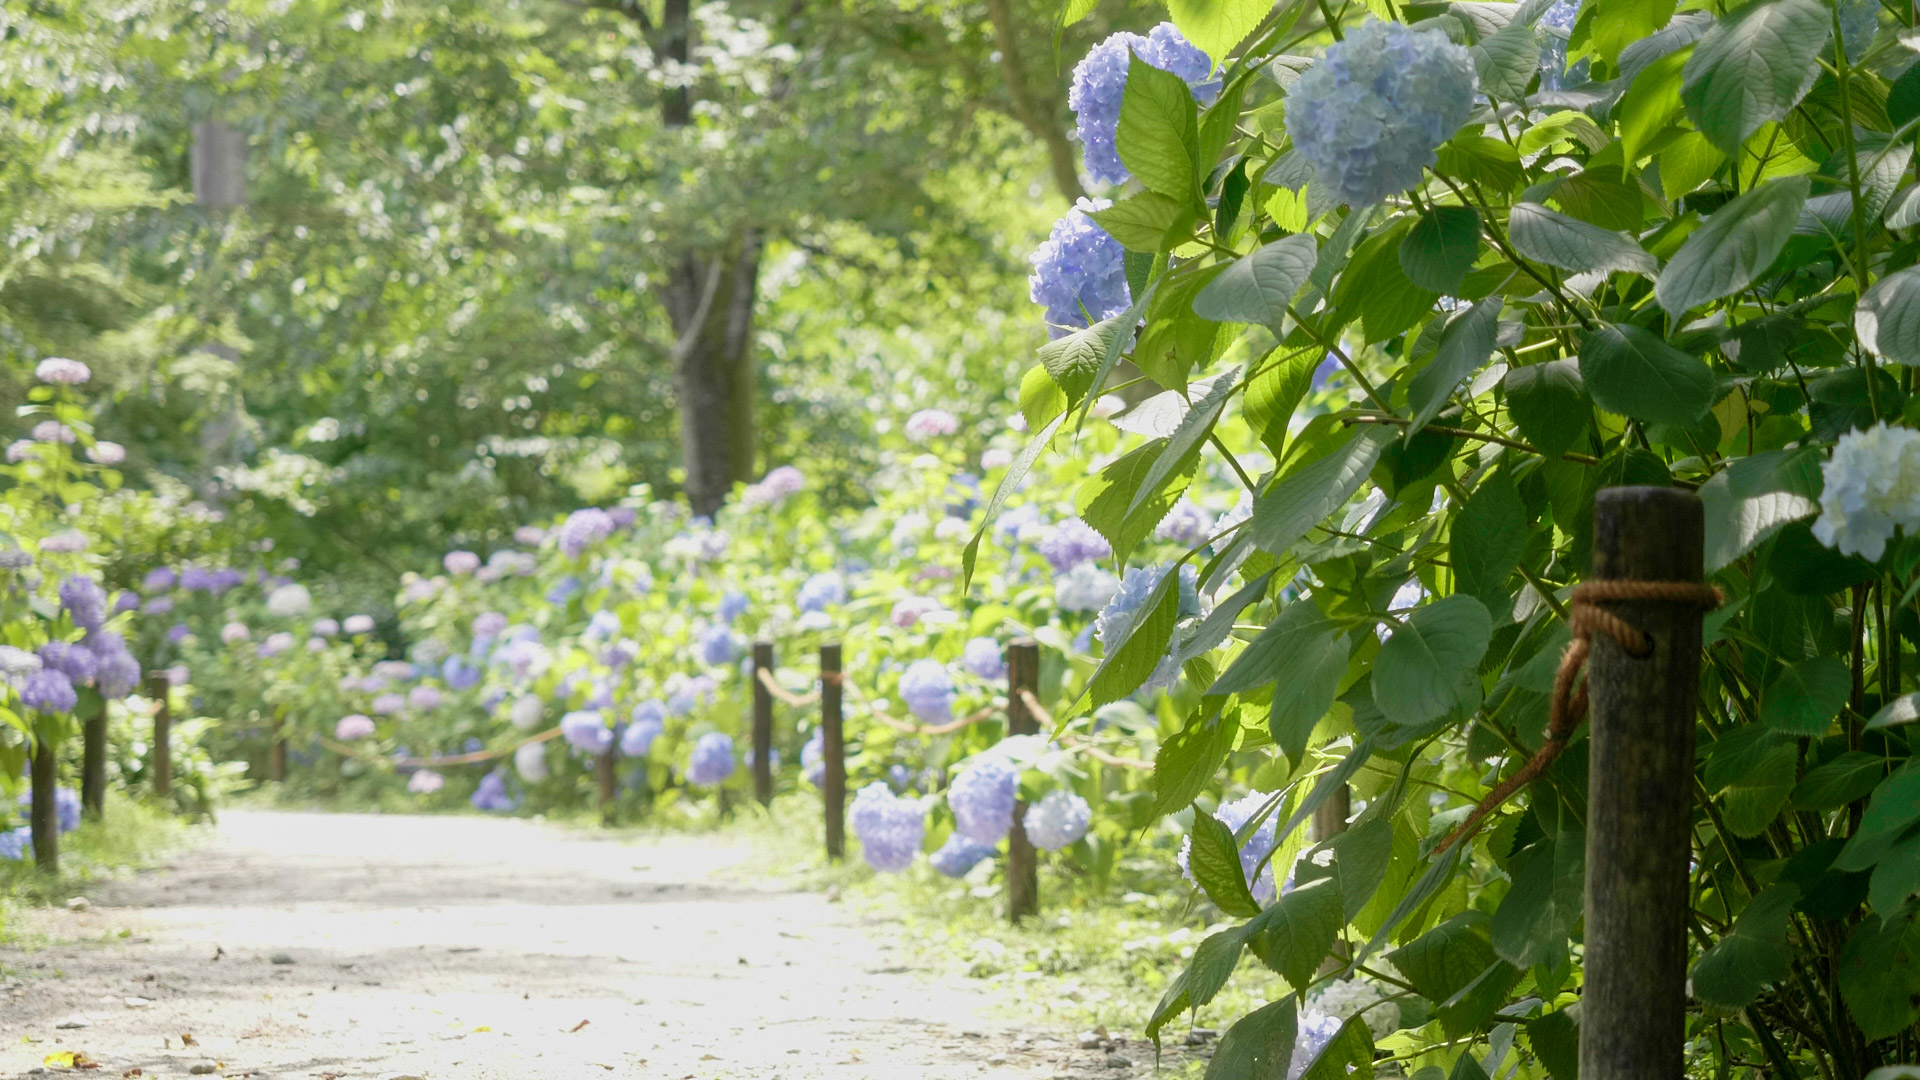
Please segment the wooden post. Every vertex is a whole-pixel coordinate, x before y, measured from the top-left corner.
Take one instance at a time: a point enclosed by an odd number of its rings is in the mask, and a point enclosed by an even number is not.
[[[171,789],[170,702],[171,681],[164,670],[148,673],[148,693],[155,701],[149,769],[153,795],[163,799],[169,797]]]
[[[615,770],[617,743],[597,756],[595,768],[602,827],[613,827],[616,823],[616,806],[617,790]]]
[[[843,688],[841,678],[842,650],[838,643],[820,645],[819,662],[821,674],[821,707],[825,843],[828,859],[838,861],[845,857],[845,809],[846,787],[845,750],[842,711]]]
[[[1039,907],[1036,852],[1024,829],[1025,801],[1016,801],[1010,833],[1007,870],[1008,912],[1010,921],[1017,922],[1026,917],[1037,915]],[[1022,691],[1037,692],[1039,681],[1039,647],[1032,639],[1020,639],[1007,646],[1009,689],[1007,735],[1030,735],[1038,732],[1038,721],[1022,696]]]
[[[58,822],[56,796],[58,766],[56,749],[43,726],[37,734],[30,768],[31,784],[30,825],[36,864],[39,870],[51,874],[58,873]]]
[[[752,774],[755,796],[762,806],[769,806],[773,795],[773,780],[771,762],[773,700],[770,690],[761,679],[772,677],[774,666],[774,651],[772,642],[763,640],[754,642],[752,653],[754,674],[753,685],[752,744]]]
[[[271,740],[269,762],[269,779],[274,782],[284,782],[286,775],[286,745],[283,732],[284,720],[276,715],[271,728]]]
[[[1605,633],[1593,633],[1588,667],[1591,737],[1586,841],[1585,948],[1579,1065],[1581,1080],[1676,1080],[1683,1076],[1686,1013],[1688,886],[1696,714],[1702,642],[1702,608],[1686,603],[1608,603],[1607,610],[1649,635],[1651,654],[1637,659]],[[1591,580],[1700,583],[1703,575],[1703,508],[1697,495],[1675,488],[1627,487],[1601,490],[1596,497]]]
[[[83,813],[90,820],[99,820],[103,817],[106,782],[107,723],[105,699],[96,694],[89,693],[84,696],[91,708],[82,721],[83,749],[81,796]]]

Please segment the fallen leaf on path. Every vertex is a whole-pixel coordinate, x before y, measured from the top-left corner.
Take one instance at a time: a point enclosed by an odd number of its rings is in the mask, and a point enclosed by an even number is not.
[[[198,1045],[197,1042],[191,1032],[185,1032],[179,1035],[184,1047],[190,1047]]]
[[[100,1066],[83,1051],[60,1051],[43,1057],[43,1066],[68,1069],[92,1069]]]
[[[122,1077],[130,1078],[143,1076],[143,1070],[136,1066],[124,1072]]]
[[[583,1020],[570,1029],[569,1028],[569,1033],[575,1033],[583,1029],[590,1024],[590,1019],[583,1019]]]

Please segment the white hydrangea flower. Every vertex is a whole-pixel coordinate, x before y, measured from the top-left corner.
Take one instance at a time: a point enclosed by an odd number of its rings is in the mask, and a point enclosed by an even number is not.
[[[1822,465],[1825,487],[1821,499],[1821,515],[1811,528],[1819,541],[1844,553],[1878,561],[1897,527],[1911,534],[1920,527],[1920,431],[1878,423],[1864,431],[1856,430],[1840,438],[1831,459]]]
[[[1326,1015],[1343,1021],[1364,1010],[1365,1021],[1376,1041],[1387,1037],[1400,1028],[1398,1006],[1377,1004],[1386,997],[1378,986],[1368,980],[1356,979],[1336,980],[1326,985],[1312,1001],[1312,1007]]]

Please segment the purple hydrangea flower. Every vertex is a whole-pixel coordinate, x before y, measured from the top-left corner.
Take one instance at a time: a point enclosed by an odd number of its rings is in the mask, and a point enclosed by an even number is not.
[[[29,707],[46,712],[65,713],[71,712],[77,705],[77,694],[71,681],[64,672],[48,667],[28,675],[21,686],[20,695],[22,702]]]
[[[950,412],[942,409],[923,409],[912,414],[905,423],[904,432],[910,440],[922,443],[957,432],[959,425],[958,419]]]
[[[371,634],[375,628],[375,622],[372,616],[364,614],[356,614],[347,617],[341,625],[345,633],[353,635]]]
[[[524,546],[536,547],[546,538],[546,531],[538,526],[522,525],[514,530],[513,537],[515,542]]]
[[[1567,62],[1568,38],[1577,21],[1581,0],[1558,0],[1540,16],[1539,25],[1545,32],[1540,59],[1540,89],[1545,90],[1561,90],[1587,81],[1588,61],[1584,58],[1569,66]]]
[[[170,590],[179,582],[179,576],[171,567],[162,566],[149,570],[144,576],[142,582],[142,590],[148,592],[162,592]]]
[[[759,487],[775,502],[799,493],[804,490],[805,483],[804,475],[793,465],[783,465],[770,470],[761,481]]]
[[[708,732],[696,742],[686,774],[687,781],[697,786],[710,787],[722,783],[734,772],[735,766],[733,739],[721,732]]]
[[[36,378],[43,382],[64,385],[77,385],[86,383],[91,377],[90,369],[85,363],[65,357],[51,357],[38,362],[35,371]]]
[[[373,700],[369,709],[376,715],[391,715],[396,714],[404,710],[406,706],[406,699],[404,695],[397,693],[378,694]]]
[[[492,812],[512,811],[519,803],[509,795],[506,784],[506,777],[503,770],[497,769],[483,776],[470,799],[471,805],[478,810]]]
[[[461,655],[455,654],[447,657],[441,664],[441,678],[453,692],[463,692],[478,684],[482,677],[482,672],[480,668]]]
[[[949,806],[954,815],[957,831],[980,843],[997,844],[1010,831],[1017,794],[1018,772],[1004,755],[990,751],[977,757],[955,777],[947,792]]]
[[[476,639],[493,638],[504,632],[510,623],[506,615],[493,611],[489,611],[475,617],[471,625],[471,634]]]
[[[443,555],[443,566],[448,574],[456,576],[471,574],[480,568],[482,561],[476,553],[464,550],[456,550]]]
[[[1213,518],[1202,509],[1183,497],[1174,506],[1156,527],[1154,535],[1158,539],[1187,547],[1193,547],[1205,542],[1210,537]]]
[[[616,522],[606,511],[595,508],[587,508],[572,512],[558,529],[558,543],[563,553],[570,558],[578,558],[591,546],[611,536],[616,528]]]
[[[1276,896],[1273,868],[1270,863],[1262,869],[1257,880],[1251,875],[1275,846],[1278,821],[1277,815],[1269,814],[1259,827],[1243,843],[1240,850],[1240,860],[1254,898],[1264,905]],[[1236,833],[1273,797],[1270,793],[1255,790],[1240,799],[1220,804],[1214,816]],[[1193,880],[1188,863],[1191,839],[1184,840],[1175,861],[1188,881]]]
[[[92,681],[97,674],[98,660],[92,651],[84,645],[54,640],[40,647],[38,654],[45,668],[58,671],[67,676],[71,682],[83,685]]]
[[[720,616],[729,624],[735,621],[748,610],[750,603],[748,596],[742,591],[735,589],[730,589],[723,597],[718,608]]]
[[[802,586],[798,595],[798,607],[803,612],[818,612],[830,607],[846,603],[847,592],[844,580],[838,572],[828,571],[812,575]]]
[[[27,859],[32,853],[31,827],[23,825],[0,833],[0,860],[10,860],[19,861]]]
[[[139,685],[142,673],[141,665],[126,647],[123,639],[117,634],[103,632],[88,636],[90,650],[97,658],[95,681],[100,693],[108,699],[124,699]]]
[[[634,706],[630,714],[630,722],[620,737],[621,754],[630,757],[641,757],[648,754],[654,741],[663,733],[667,714],[665,705],[658,700],[648,699]]]
[[[725,623],[718,623],[707,626],[702,632],[699,645],[700,655],[702,662],[711,666],[723,665],[732,662],[738,654],[738,643],[731,629]]]
[[[803,746],[801,753],[801,762],[803,778],[816,787],[823,785],[825,773],[824,752],[824,730],[816,727],[809,739]]]
[[[1080,518],[1076,517],[1061,523],[1036,545],[1040,553],[1049,563],[1056,574],[1064,574],[1081,564],[1111,558],[1112,548],[1108,541]]]
[[[71,832],[80,826],[82,815],[82,803],[78,793],[72,789],[64,787],[56,787],[54,793],[56,828],[59,833]],[[23,811],[31,809],[31,790],[18,796],[17,804]]]
[[[1101,610],[1096,622],[1097,638],[1110,649],[1115,648],[1126,638],[1145,603],[1167,573],[1171,563],[1157,566],[1129,568],[1117,591]],[[1180,571],[1180,612],[1183,617],[1198,613],[1197,569],[1189,563],[1182,563]]]
[[[1082,198],[1054,225],[1048,239],[1031,254],[1030,299],[1046,309],[1045,315],[1051,336],[1058,338],[1073,330],[1124,313],[1133,303],[1125,275],[1123,246],[1094,221],[1090,215],[1111,205],[1108,201]]]
[[[968,641],[964,648],[961,663],[966,670],[980,678],[990,680],[1006,678],[1007,671],[1001,647],[998,642],[989,637],[977,637]]]
[[[972,840],[959,832],[951,833],[939,849],[929,857],[929,861],[936,871],[949,878],[959,878],[965,875],[979,862],[996,854],[996,847]]]
[[[364,714],[351,714],[340,719],[336,724],[335,737],[340,741],[346,742],[355,741],[372,736],[376,729],[374,721]]]
[[[1473,108],[1478,80],[1471,54],[1437,30],[1409,28],[1397,23],[1371,20],[1350,31],[1302,74],[1287,95],[1285,124],[1296,148],[1314,168],[1316,183],[1351,207],[1369,206],[1420,183],[1424,169],[1437,161],[1436,149],[1465,123]]]
[[[951,719],[955,690],[950,676],[944,666],[937,661],[923,658],[915,661],[903,672],[898,681],[898,690],[900,697],[914,716],[925,723],[943,723]]]
[[[563,717],[560,725],[563,738],[575,748],[593,756],[604,753],[613,743],[613,732],[606,724],[601,712],[592,710],[568,712]]]
[[[66,529],[49,536],[39,542],[39,550],[43,553],[66,554],[76,554],[86,551],[90,543],[89,538],[78,530]]]
[[[426,795],[437,793],[445,786],[445,778],[440,774],[431,770],[423,770],[413,773],[406,788],[410,793]]]
[[[1024,830],[1033,844],[1041,850],[1056,851],[1072,845],[1085,835],[1091,823],[1091,808],[1087,801],[1078,794],[1062,789],[1056,789],[1029,808],[1023,820]]]
[[[408,700],[409,706],[418,711],[426,712],[437,709],[442,702],[442,692],[433,686],[421,685],[413,688],[408,692]]]
[[[1187,82],[1196,100],[1209,104],[1219,92],[1221,82],[1211,79],[1212,63],[1205,53],[1191,45],[1171,23],[1161,23],[1146,37],[1128,32],[1115,33],[1090,50],[1074,69],[1068,104],[1076,115],[1078,136],[1083,144],[1087,171],[1094,179],[1113,184],[1125,183],[1132,176],[1119,157],[1115,141],[1129,65],[1129,52],[1155,68],[1175,74]]]
[[[91,577],[76,574],[69,576],[59,583],[58,592],[62,604],[76,626],[89,631],[98,630],[105,622],[108,616],[107,597],[100,584]]]
[[[924,839],[925,811],[918,799],[901,799],[883,782],[875,781],[857,792],[849,816],[853,830],[861,845],[863,857],[873,869],[883,872],[900,872],[908,867],[919,850]]]

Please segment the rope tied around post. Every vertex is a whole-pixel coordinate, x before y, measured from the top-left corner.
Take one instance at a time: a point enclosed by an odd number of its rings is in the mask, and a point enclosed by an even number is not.
[[[1492,812],[1551,765],[1564,750],[1588,713],[1588,694],[1583,672],[1595,632],[1607,635],[1632,657],[1645,659],[1653,650],[1653,640],[1643,631],[1599,605],[1626,602],[1682,604],[1711,610],[1724,604],[1724,596],[1717,587],[1697,583],[1626,580],[1586,582],[1575,587],[1567,620],[1572,636],[1556,671],[1549,721],[1541,748],[1518,770],[1482,799],[1465,821],[1435,848],[1435,855],[1472,836]]]

